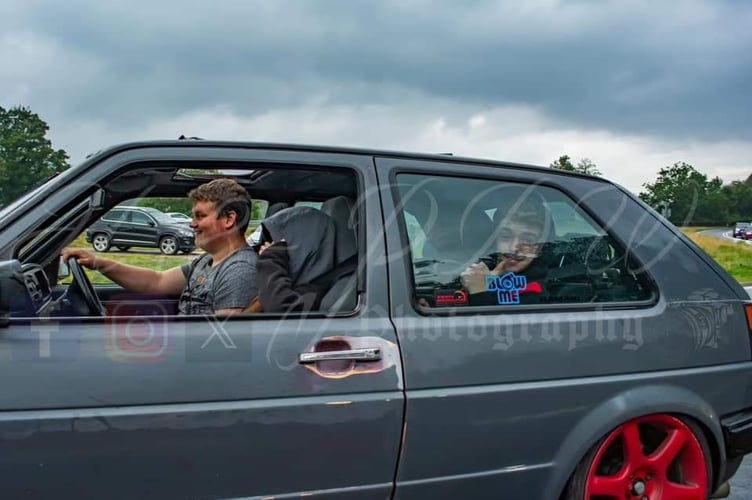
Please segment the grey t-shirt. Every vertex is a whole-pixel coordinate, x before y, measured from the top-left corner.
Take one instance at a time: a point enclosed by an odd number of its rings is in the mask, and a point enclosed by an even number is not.
[[[179,314],[183,315],[198,314],[214,314],[214,311],[231,308],[245,308],[258,293],[256,278],[256,268],[257,254],[251,247],[247,246],[240,249],[225,259],[217,266],[211,266],[213,260],[211,254],[205,254],[182,266],[181,270],[188,281],[179,299]]]

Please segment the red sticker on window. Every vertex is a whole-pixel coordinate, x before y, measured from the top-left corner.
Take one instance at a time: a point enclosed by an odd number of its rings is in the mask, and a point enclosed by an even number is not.
[[[435,295],[435,301],[436,307],[447,306],[467,305],[468,301],[468,293],[464,290],[455,290],[457,291],[441,292],[437,292]]]

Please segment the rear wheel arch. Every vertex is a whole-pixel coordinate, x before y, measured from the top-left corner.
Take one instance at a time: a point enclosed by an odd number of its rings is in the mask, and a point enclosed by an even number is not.
[[[707,402],[698,395],[682,387],[662,385],[635,388],[615,395],[592,409],[567,435],[551,461],[556,465],[546,488],[546,498],[565,498],[568,484],[580,462],[591,452],[592,448],[619,426],[633,419],[654,414],[668,414],[691,420],[701,429],[710,449],[711,471],[712,482],[717,482],[721,465],[721,457],[725,457],[725,447],[718,417]]]
[[[715,491],[718,478],[719,465],[714,455],[712,437],[698,421],[685,415],[656,413],[628,420],[599,439],[581,460],[571,475],[561,496],[560,500],[581,500],[599,494],[593,489],[587,494],[589,488],[599,489],[601,494],[607,493],[618,498],[633,487],[632,495],[668,500],[677,496],[665,490],[679,483],[691,488],[703,489],[702,498],[706,497]],[[656,430],[675,433],[686,438],[680,451],[668,452],[669,460],[658,458],[658,462],[649,466],[641,458],[637,463],[621,457],[621,453],[630,454],[623,447],[629,429],[636,432],[640,428],[639,441],[642,447],[648,447],[660,454],[660,445],[666,445],[670,450],[669,440],[673,438],[669,435],[655,434]],[[699,467],[700,459],[705,467],[702,472]],[[639,451],[641,457],[648,456]],[[662,441],[655,441],[657,435]],[[690,434],[694,439],[686,439]],[[635,491],[639,487],[643,491]],[[628,478],[624,472],[629,472]]]

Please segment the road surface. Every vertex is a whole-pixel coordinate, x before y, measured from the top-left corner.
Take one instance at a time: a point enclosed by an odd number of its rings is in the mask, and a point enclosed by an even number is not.
[[[748,456],[743,462],[739,470],[731,480],[731,494],[728,498],[732,500],[752,500],[752,457]]]

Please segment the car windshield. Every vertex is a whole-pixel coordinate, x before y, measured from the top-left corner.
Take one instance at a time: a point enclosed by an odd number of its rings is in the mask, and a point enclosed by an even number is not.
[[[157,209],[147,207],[143,209],[156,220],[160,223],[172,224],[176,221],[163,212]]]

